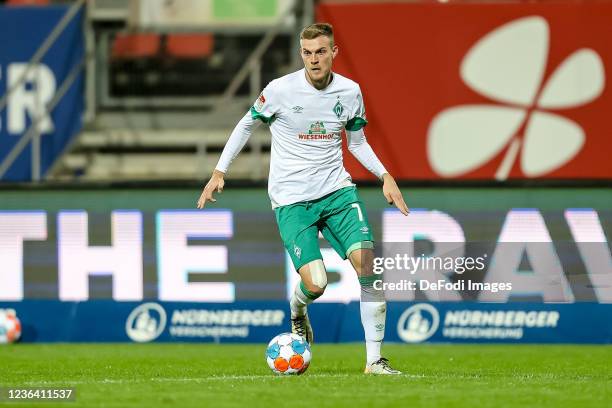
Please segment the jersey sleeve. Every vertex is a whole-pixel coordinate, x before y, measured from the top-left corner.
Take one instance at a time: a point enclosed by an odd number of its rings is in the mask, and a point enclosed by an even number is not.
[[[355,98],[354,104],[351,110],[349,118],[344,128],[349,131],[357,131],[363,128],[367,123],[364,104],[362,94],[360,88],[357,88],[357,92]]]
[[[250,110],[251,117],[256,120],[258,120],[268,124],[272,122],[279,109],[279,101],[274,89],[274,82],[270,82],[264,89],[255,101]]]
[[[260,122],[252,118],[252,117],[248,111],[238,123],[231,134],[225,146],[215,169],[227,174],[230,165],[242,149],[250,137],[252,133],[260,123]]]
[[[384,166],[380,161],[367,141],[363,128],[356,131],[347,130],[348,144],[348,149],[358,160],[361,164],[378,178],[381,179],[382,177],[387,171]]]

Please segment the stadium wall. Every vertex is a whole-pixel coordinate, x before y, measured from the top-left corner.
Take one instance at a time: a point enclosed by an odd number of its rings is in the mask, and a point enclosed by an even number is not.
[[[374,149],[394,176],[403,179],[495,179],[500,180],[529,178],[568,179],[612,179],[612,167],[608,165],[609,139],[608,113],[612,107],[612,94],[608,79],[612,74],[612,45],[609,40],[612,3],[607,1],[427,1],[385,2],[321,1],[317,8],[317,20],[333,23],[339,52],[334,69],[358,82],[363,93],[369,123],[366,132]],[[347,167],[355,179],[374,178],[347,154]]]
[[[80,302],[39,301],[29,300],[21,302],[0,302],[0,311],[7,309],[15,311],[22,323],[22,342],[178,342],[253,343],[266,342],[278,334],[290,330],[288,303],[278,301],[259,301],[227,303],[153,302],[118,302],[103,300]],[[476,342],[499,343],[581,343],[612,344],[611,304],[583,303],[568,304],[516,303],[495,304],[466,302],[451,303],[447,302],[388,302],[386,341],[413,344],[425,342],[440,343],[471,343]],[[363,336],[358,301],[347,303],[315,303],[309,307],[309,314],[318,343],[363,341]]]
[[[35,64],[28,66],[40,47],[67,13],[69,6],[54,5],[42,7],[10,7],[0,6],[0,37],[3,41],[0,51],[0,141],[0,180],[12,182],[38,180],[44,176],[81,130],[83,123],[82,116],[85,108],[83,63],[85,56],[85,42],[83,32],[84,11],[80,10],[67,24],[49,48]],[[31,133],[35,119],[39,121],[35,138]],[[33,163],[38,163],[34,168],[39,168],[40,174],[33,174]],[[16,158],[10,161],[13,154]]]
[[[261,341],[272,333],[288,329],[286,299],[297,278],[279,238],[265,189],[228,187],[216,204],[204,211],[193,210],[200,189],[49,189],[4,190],[0,191],[0,308],[14,308],[24,324],[24,341],[138,341],[127,334],[132,324],[141,329],[161,327],[160,307],[170,323],[178,309],[200,316],[207,310],[244,310],[242,330],[222,331],[237,324],[171,330],[168,322],[153,341]],[[386,205],[379,188],[360,188],[381,257],[419,250],[429,258],[450,243],[465,256],[488,256],[484,269],[457,273],[439,269],[423,275],[400,274],[398,278],[433,284],[443,281],[443,287],[388,290],[389,306],[388,337],[395,342],[444,341],[611,342],[612,275],[609,238],[612,228],[612,190],[605,188],[404,188],[412,213],[407,219]],[[357,341],[361,335],[357,310],[360,291],[350,265],[341,259],[322,240],[322,253],[329,271],[329,287],[312,312],[326,325],[320,327],[320,341]],[[252,310],[269,310],[267,317],[278,323],[258,327]],[[462,281],[475,287],[448,286]],[[141,304],[156,305],[138,311]],[[177,336],[182,331],[194,337]]]

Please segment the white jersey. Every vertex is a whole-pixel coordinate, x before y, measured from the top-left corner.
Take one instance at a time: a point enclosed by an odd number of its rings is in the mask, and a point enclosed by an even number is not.
[[[365,140],[362,129],[366,124],[365,110],[360,89],[357,83],[334,72],[330,85],[320,91],[308,82],[303,69],[270,82],[255,102],[250,111],[251,119],[269,124],[272,137],[268,191],[273,207],[317,199],[348,185],[352,185],[350,176],[343,166],[342,147],[342,129],[362,140],[356,144],[367,146],[366,158],[355,156],[379,178],[386,171]],[[230,146],[235,133],[250,133],[253,126],[243,122],[235,130],[216,168],[225,172],[230,163],[247,140],[242,140],[235,146]]]

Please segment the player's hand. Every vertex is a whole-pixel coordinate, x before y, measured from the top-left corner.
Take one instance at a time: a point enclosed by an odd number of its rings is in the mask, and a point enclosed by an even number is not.
[[[213,196],[214,192],[220,193],[223,191],[224,183],[224,173],[215,169],[209,181],[204,188],[202,193],[197,203],[197,209],[203,209],[207,202],[216,202],[216,200]]]
[[[400,212],[406,216],[409,214],[409,209],[405,202],[401,192],[398,187],[393,177],[390,174],[386,173],[383,176],[383,193],[388,203],[396,206],[400,211]]]

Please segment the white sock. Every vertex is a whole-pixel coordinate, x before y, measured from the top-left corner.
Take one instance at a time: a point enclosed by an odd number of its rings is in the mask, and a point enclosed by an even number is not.
[[[300,316],[305,316],[306,312],[307,305],[313,302],[315,298],[310,297],[306,294],[302,288],[303,286],[301,280],[296,286],[293,294],[290,301],[291,319]]]
[[[380,278],[374,275],[372,276],[359,277],[361,288],[360,311],[362,324],[364,328],[366,347],[366,360],[368,366],[381,358],[381,347],[385,332],[386,310],[386,303],[383,291],[374,289],[374,282]]]
[[[360,303],[360,309],[361,319],[365,334],[366,350],[366,362],[369,365],[381,358],[381,347],[384,336],[386,315],[386,301],[379,302],[365,301],[362,299]]]

